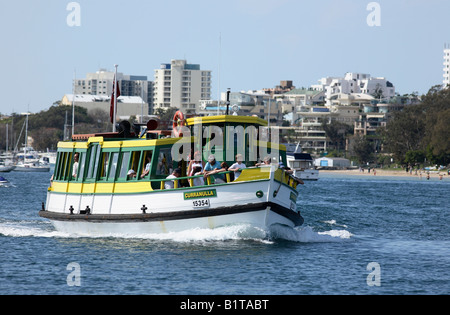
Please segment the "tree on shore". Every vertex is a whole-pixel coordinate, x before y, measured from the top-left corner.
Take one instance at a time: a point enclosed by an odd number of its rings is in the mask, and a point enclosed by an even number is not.
[[[417,105],[410,105],[400,112],[396,113],[392,120],[388,123],[385,130],[381,132],[385,151],[393,153],[395,159],[400,162],[406,164],[416,160],[420,162],[421,156],[425,156],[427,160],[433,163],[446,165],[450,163],[450,89],[444,89],[440,86],[434,86],[430,90],[423,98],[421,103]]]

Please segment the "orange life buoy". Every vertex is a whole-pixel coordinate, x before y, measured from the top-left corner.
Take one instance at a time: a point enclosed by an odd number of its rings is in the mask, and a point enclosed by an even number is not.
[[[181,129],[181,127],[185,125],[185,120],[184,115],[181,111],[177,111],[174,116],[173,121],[173,133],[176,138],[180,137],[184,136],[183,135],[180,129]]]

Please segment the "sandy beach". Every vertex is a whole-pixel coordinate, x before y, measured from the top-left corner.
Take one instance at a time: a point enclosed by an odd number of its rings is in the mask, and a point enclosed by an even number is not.
[[[417,178],[419,179],[421,178],[419,173],[416,175],[414,170],[411,175],[408,171],[408,173],[404,170],[392,171],[394,170],[386,170],[376,169],[375,172],[372,169],[370,173],[368,173],[367,169],[362,172],[361,173],[358,168],[353,170],[320,170],[320,174],[340,174],[358,176],[366,176],[366,177],[370,176],[374,177],[375,176],[388,176]],[[429,172],[430,179],[440,179],[441,175],[443,180],[450,180],[450,176],[448,176],[446,170],[445,172],[441,171],[442,172]],[[427,180],[427,173],[422,171],[422,179]]]

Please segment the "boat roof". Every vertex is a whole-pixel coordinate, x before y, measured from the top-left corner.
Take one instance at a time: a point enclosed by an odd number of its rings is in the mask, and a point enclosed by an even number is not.
[[[186,120],[188,125],[190,126],[198,124],[205,124],[234,123],[253,124],[255,125],[268,126],[267,121],[258,117],[248,116],[220,115],[222,116],[209,116],[189,118]]]
[[[87,149],[91,143],[100,143],[104,149],[111,148],[116,148],[120,147],[124,148],[141,147],[151,147],[168,145],[172,145],[176,143],[192,143],[194,137],[180,138],[175,138],[153,139],[140,139],[136,138],[124,139],[111,139],[105,138],[101,136],[97,136],[93,137],[89,137],[87,141],[82,142],[68,141],[58,143],[58,149]]]
[[[310,154],[308,153],[296,153],[288,152],[287,154],[288,156],[292,156],[297,160],[313,160]]]

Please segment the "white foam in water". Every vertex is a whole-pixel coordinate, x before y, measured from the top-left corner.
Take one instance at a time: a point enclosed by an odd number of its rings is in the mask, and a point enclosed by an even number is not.
[[[108,237],[132,239],[141,239],[184,242],[217,241],[240,240],[250,240],[270,244],[276,239],[281,239],[295,242],[308,243],[337,242],[349,239],[353,235],[345,230],[332,230],[324,232],[316,232],[309,226],[295,228],[279,225],[272,226],[268,232],[245,224],[220,227],[215,229],[194,229],[178,232],[173,232],[161,234],[158,233],[133,235],[127,234],[104,235],[94,237],[86,235],[74,235],[56,231],[52,228],[48,227],[42,227],[30,226],[30,223],[2,223],[0,226],[0,235],[12,237],[32,237],[55,238],[101,238]]]
[[[345,230],[333,230],[325,232],[315,232],[312,228],[308,226],[297,228],[292,228],[284,226],[278,225],[272,226],[270,231],[272,236],[276,238],[284,239],[290,241],[305,243],[319,243],[334,242],[338,242],[349,239],[352,235],[351,233]]]
[[[341,224],[337,224],[336,220],[330,220],[326,221],[322,221],[325,223],[330,225],[334,225],[339,226],[345,228],[347,228],[347,225]]]
[[[266,232],[260,229],[247,225],[243,224],[241,225],[233,225],[215,228],[216,229],[194,229],[177,232],[144,234],[132,235],[110,235],[110,236],[122,238],[143,239],[182,242],[213,241],[244,240],[252,240],[260,242],[268,242]]]
[[[6,224],[0,224],[0,235],[12,237],[42,237],[46,238],[59,237],[70,237],[66,233],[62,233],[54,230],[46,230],[41,228],[35,227],[31,227],[26,225],[12,224],[4,223]]]
[[[94,236],[79,234],[72,234],[56,231],[50,226],[47,228],[32,226],[26,223],[0,223],[0,235],[12,237],[23,237],[64,238],[105,238],[109,237],[131,239],[167,240],[178,242],[213,241],[242,240],[252,240],[267,243],[271,243],[267,238],[267,233],[263,230],[247,225],[236,225],[221,227],[214,229],[194,229],[178,232],[139,234],[135,235],[131,234],[114,234]]]

